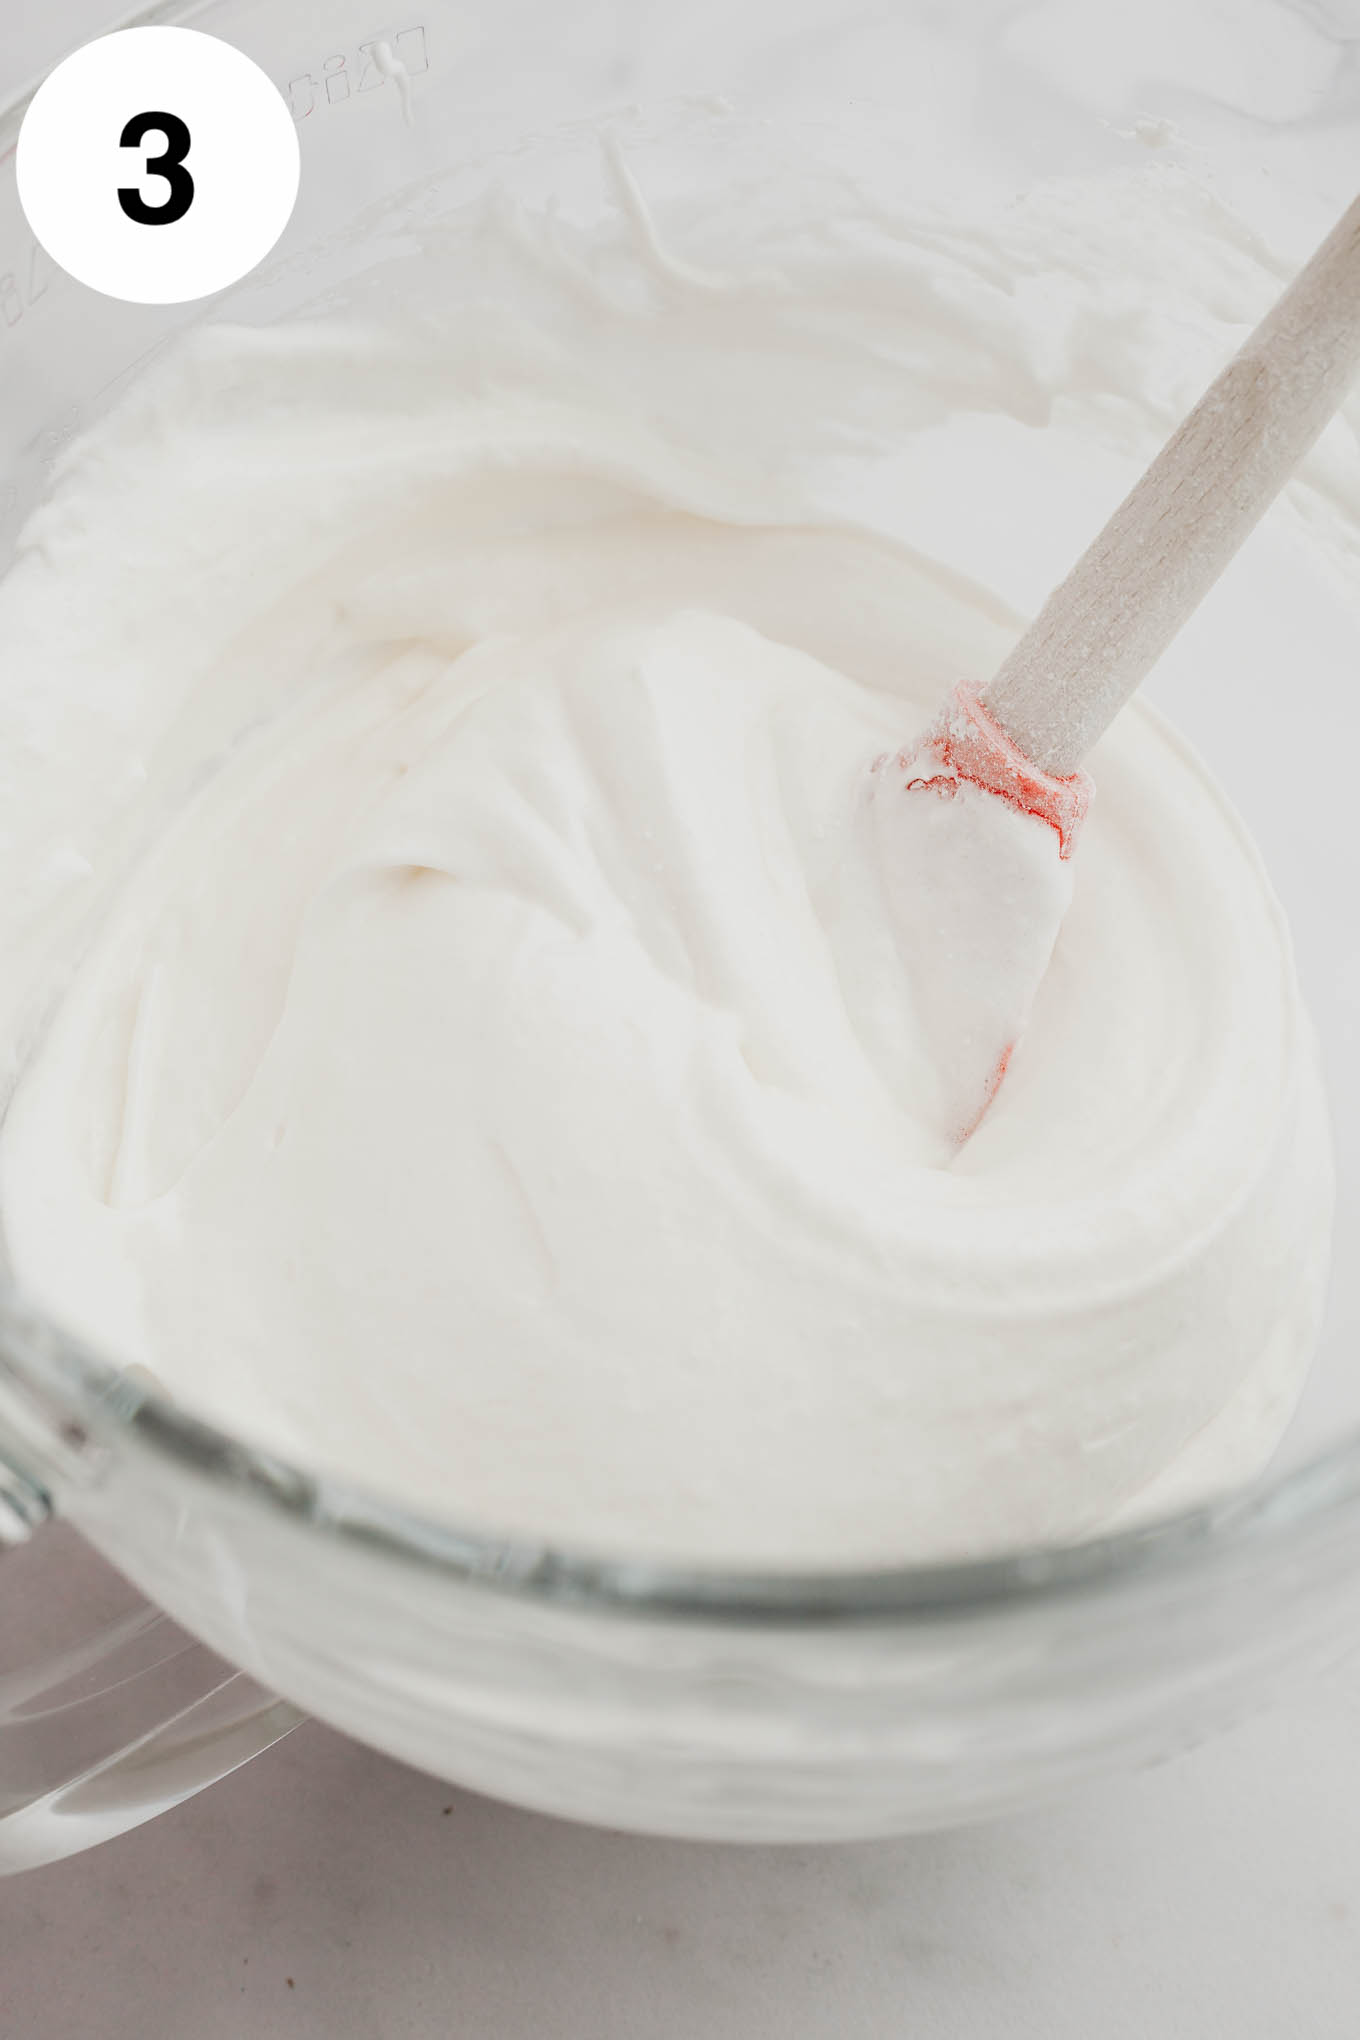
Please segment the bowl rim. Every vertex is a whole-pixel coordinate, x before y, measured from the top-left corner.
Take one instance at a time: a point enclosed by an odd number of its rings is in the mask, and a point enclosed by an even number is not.
[[[695,1563],[593,1550],[421,1513],[359,1483],[297,1464],[177,1405],[145,1370],[107,1361],[26,1302],[0,1273],[0,1426],[8,1408],[25,1408],[39,1466],[49,1458],[53,1473],[27,1470],[22,1445],[8,1449],[0,1428],[0,1460],[51,1513],[60,1509],[64,1490],[98,1489],[113,1460],[144,1458],[171,1474],[213,1488],[289,1530],[440,1574],[452,1585],[587,1614],[809,1631],[848,1626],[912,1627],[1019,1612],[1160,1582],[1186,1589],[1192,1575],[1214,1573],[1224,1561],[1273,1551],[1294,1533],[1360,1514],[1360,1426],[1299,1465],[1166,1517],[1063,1545],[1033,1546],[915,1565],[785,1569]]]

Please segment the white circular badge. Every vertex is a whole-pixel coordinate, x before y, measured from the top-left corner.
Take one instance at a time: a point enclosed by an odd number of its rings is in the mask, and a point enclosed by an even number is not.
[[[252,271],[274,247],[293,213],[300,179],[300,152],[295,123],[282,95],[265,73],[236,47],[207,34],[177,28],[149,27],[114,33],[88,45],[63,62],[41,86],[28,109],[19,138],[16,167],[19,197],[33,233],[54,261],[77,280],[110,297],[143,304],[183,304],[223,290]]]

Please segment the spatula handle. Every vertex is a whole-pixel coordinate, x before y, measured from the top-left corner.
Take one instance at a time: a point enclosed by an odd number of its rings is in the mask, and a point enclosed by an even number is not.
[[[1194,409],[1043,609],[981,696],[989,711],[1033,763],[1056,776],[1072,772],[1197,607],[1339,406],[1360,367],[1360,206],[1358,199]]]

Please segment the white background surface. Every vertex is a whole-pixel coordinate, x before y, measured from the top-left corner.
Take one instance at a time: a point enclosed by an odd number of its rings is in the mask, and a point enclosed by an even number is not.
[[[659,2040],[1166,2040],[1353,2040],[1360,2031],[1360,1661],[1214,1746],[1151,1775],[1106,1785],[1068,1806],[970,1832],[854,1848],[768,1852],[651,1843],[572,1828],[462,1796],[309,1726],[208,1795],[94,1854],[0,1885],[0,2040]],[[25,77],[108,19],[114,0],[0,0],[0,77]],[[5,1661],[13,1665],[76,1581],[61,1547],[5,1568]]]

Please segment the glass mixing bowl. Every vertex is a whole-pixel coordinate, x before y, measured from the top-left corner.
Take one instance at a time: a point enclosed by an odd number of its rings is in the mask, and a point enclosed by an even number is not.
[[[0,1866],[51,1860],[146,1818],[266,1747],[306,1712],[437,1776],[559,1814],[664,1834],[748,1840],[841,1838],[941,1826],[1014,1808],[1097,1773],[1172,1752],[1256,1703],[1286,1676],[1334,1657],[1360,1628],[1360,1454],[1350,1381],[1360,1289],[1346,1254],[1360,1177],[1360,1101],[1349,1051],[1360,994],[1360,925],[1346,906],[1349,799],[1345,745],[1306,784],[1280,773],[1277,697],[1244,698],[1230,730],[1190,656],[1173,675],[1175,717],[1203,746],[1256,831],[1293,918],[1304,980],[1327,1052],[1340,1162],[1339,1266],[1323,1350],[1302,1415],[1269,1481],[1193,1513],[1075,1548],[873,1575],[737,1576],[593,1559],[428,1520],[222,1434],[40,1320],[0,1285],[0,1531],[16,1544],[58,1510],[148,1597],[148,1606],[61,1656],[0,1682]],[[723,100],[737,137],[758,134],[949,192],[982,176],[1017,188],[1049,172],[1098,177],[1146,147],[1167,147],[1288,263],[1302,257],[1349,197],[1360,101],[1338,11],[1258,3],[1248,38],[1206,3],[1131,12],[1118,6],[893,0],[848,14],[841,0],[588,1],[567,10],[536,0],[421,0],[388,21],[352,0],[206,0],[144,13],[223,35],[257,58],[289,97],[304,142],[303,196],[283,245],[247,284],[205,306],[159,310],[99,300],[51,267],[28,234],[11,178],[22,97],[0,116],[0,568],[63,446],[172,334],[199,320],[269,321],[382,284],[382,266],[410,227],[475,191],[536,179],[539,194],[602,115],[631,122],[640,161],[676,189],[722,180],[722,154],[687,148],[684,107]],[[1352,717],[1349,662],[1289,676],[1342,729]],[[375,46],[385,39],[412,75],[416,118],[409,126]]]

